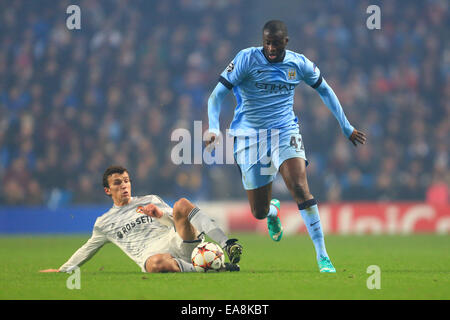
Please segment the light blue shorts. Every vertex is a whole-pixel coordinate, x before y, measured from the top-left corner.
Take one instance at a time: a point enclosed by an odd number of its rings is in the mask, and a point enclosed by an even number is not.
[[[306,159],[304,146],[298,126],[293,126],[285,129],[259,130],[256,135],[252,136],[239,135],[234,137],[234,158],[240,170],[242,178],[242,182],[245,190],[251,190],[259,188],[268,184],[273,181],[280,167],[285,160],[292,158],[301,158],[305,160],[307,165],[308,163]]]

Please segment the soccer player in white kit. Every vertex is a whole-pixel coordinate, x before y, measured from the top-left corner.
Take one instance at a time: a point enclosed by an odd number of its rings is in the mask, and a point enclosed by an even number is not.
[[[195,271],[191,261],[191,254],[193,250],[202,240],[204,233],[220,244],[227,253],[230,261],[223,266],[223,271],[240,271],[239,266],[235,263],[239,262],[243,247],[237,243],[237,239],[229,239],[221,229],[205,214],[197,207],[185,198],[179,199],[172,208],[156,195],[150,195],[135,197],[131,197],[131,181],[127,169],[120,166],[112,166],[107,168],[103,176],[103,184],[105,193],[113,199],[113,205],[111,209],[96,220],[91,238],[71,256],[71,258],[58,269],[51,269],[41,270],[41,272],[69,272],[85,263],[106,243],[112,242],[122,250],[141,268],[142,272],[191,272]]]

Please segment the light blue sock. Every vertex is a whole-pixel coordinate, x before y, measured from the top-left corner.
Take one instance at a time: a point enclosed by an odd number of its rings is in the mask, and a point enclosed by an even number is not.
[[[317,203],[314,199],[312,199],[298,205],[300,212],[305,224],[311,239],[315,247],[317,259],[320,259],[321,256],[328,257],[325,245],[323,232],[320,220],[319,212],[318,208]]]

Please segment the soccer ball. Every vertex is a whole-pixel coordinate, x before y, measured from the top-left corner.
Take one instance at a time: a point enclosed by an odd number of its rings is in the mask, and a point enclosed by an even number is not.
[[[224,264],[225,257],[223,251],[217,244],[210,242],[202,242],[194,249],[191,255],[192,264],[197,272],[219,271]]]

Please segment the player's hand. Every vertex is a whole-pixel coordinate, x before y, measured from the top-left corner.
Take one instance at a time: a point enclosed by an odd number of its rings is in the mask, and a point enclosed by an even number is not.
[[[38,272],[45,273],[51,273],[60,272],[59,269],[43,269],[45,270],[41,270]]]
[[[362,132],[355,129],[354,130],[349,138],[349,140],[354,144],[352,145],[357,146],[357,142],[363,145],[365,144],[366,140],[366,135]]]
[[[206,149],[208,152],[212,152],[217,144],[219,144],[220,137],[216,133],[209,131],[208,133],[207,131],[205,145]]]
[[[145,215],[156,218],[160,218],[164,215],[163,214],[162,210],[155,205],[153,204],[149,204],[145,206],[142,210]]]

